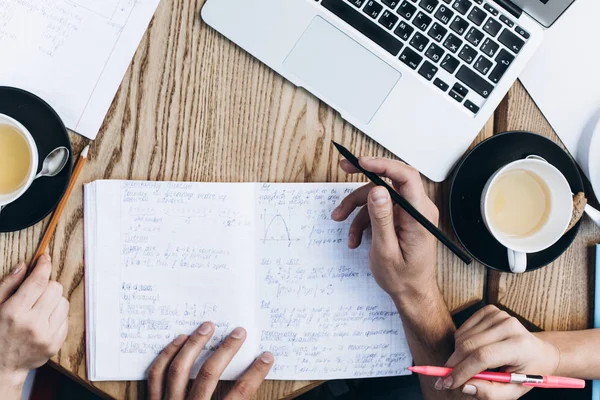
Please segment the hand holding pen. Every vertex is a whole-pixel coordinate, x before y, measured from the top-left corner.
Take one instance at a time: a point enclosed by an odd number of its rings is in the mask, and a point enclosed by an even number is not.
[[[515,318],[493,306],[487,306],[477,312],[455,332],[455,350],[445,365],[453,370],[436,381],[435,388],[439,390],[452,389],[460,389],[464,393],[479,399],[507,400],[519,398],[531,389],[530,383],[524,384],[508,384],[490,380],[490,375],[483,379],[472,379],[482,371],[500,368],[503,372],[521,374],[532,373],[543,375],[557,375],[560,360],[558,348],[531,333]],[[551,388],[562,382],[551,380],[550,385],[539,385]],[[503,382],[511,382],[509,374],[507,380],[505,376]],[[515,380],[522,379],[518,375]]]
[[[491,383],[515,384],[519,384],[526,387],[537,388],[554,388],[577,389],[581,389],[585,388],[585,381],[580,379],[573,378],[543,375],[537,375],[516,373],[484,371],[475,375],[471,379],[487,381]],[[415,366],[408,368],[411,372],[427,376],[431,376],[443,378],[448,376],[453,373],[453,368],[430,366]]]

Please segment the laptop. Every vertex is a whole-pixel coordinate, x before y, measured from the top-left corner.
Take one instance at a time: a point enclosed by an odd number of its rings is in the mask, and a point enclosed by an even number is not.
[[[375,0],[208,0],[202,10],[202,17],[206,23],[296,85],[304,88],[339,112],[343,118],[435,182],[444,180],[480,131],[542,42],[544,29],[556,21],[574,0]]]

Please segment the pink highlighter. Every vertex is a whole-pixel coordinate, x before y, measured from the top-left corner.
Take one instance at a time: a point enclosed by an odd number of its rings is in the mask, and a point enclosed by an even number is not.
[[[552,376],[530,375],[515,373],[491,372],[484,371],[474,376],[473,379],[477,379],[503,383],[514,383],[537,388],[560,388],[581,389],[585,387],[585,381],[580,379]],[[452,368],[429,366],[417,366],[407,368],[412,372],[428,376],[441,377],[446,377],[452,372]]]

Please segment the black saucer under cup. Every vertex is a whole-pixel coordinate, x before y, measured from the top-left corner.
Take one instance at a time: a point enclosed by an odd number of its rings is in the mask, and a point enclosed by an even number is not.
[[[517,160],[523,159],[530,155],[539,155],[557,168],[565,177],[569,183],[573,193],[584,192],[583,182],[577,166],[569,154],[554,142],[542,136],[526,132],[516,131],[496,135],[484,141],[470,151],[457,167],[452,182],[449,205],[451,223],[458,239],[463,246],[474,258],[487,267],[504,272],[510,272],[507,255],[507,249],[494,238],[484,224],[480,206],[483,189],[489,178],[503,166]],[[560,256],[573,242],[579,230],[581,221],[552,246],[540,252],[527,254],[527,272],[546,266]]]
[[[27,191],[20,198],[4,207],[0,214],[0,232],[11,232],[24,229],[42,220],[55,209],[68,186],[72,170],[72,149],[66,128],[58,115],[45,101],[30,93],[20,89],[8,87],[0,87],[0,113],[7,115],[21,123],[31,134],[35,140],[38,151],[38,173],[41,169],[44,159],[51,151],[58,147],[63,146],[69,150],[71,156],[65,168],[56,176],[51,178],[43,177],[35,180]]]

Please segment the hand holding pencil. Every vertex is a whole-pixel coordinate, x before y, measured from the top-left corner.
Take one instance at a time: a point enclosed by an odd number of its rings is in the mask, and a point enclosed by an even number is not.
[[[361,158],[360,160],[347,149],[336,142],[332,142],[341,155],[346,158],[345,162],[353,166],[353,172],[360,172],[370,180],[375,185],[383,188],[387,191],[393,202],[401,208],[407,214],[450,250],[466,264],[468,265],[472,263],[472,259],[460,248],[455,244],[429,219],[420,212],[415,206],[415,199],[411,200],[401,193],[397,189],[406,183],[402,181],[395,183],[394,188],[390,187],[379,175],[390,178],[385,169],[377,171],[364,164],[364,162],[371,163],[369,158]],[[391,162],[404,166],[405,172],[413,175],[412,181],[416,183],[415,174],[420,182],[420,175],[417,170],[400,161],[395,161],[387,160],[387,162]],[[423,189],[421,181],[421,189]]]
[[[436,270],[437,255],[435,250],[436,240],[424,227],[402,208],[394,206],[389,193],[386,189],[372,184],[367,184],[347,196],[332,213],[332,218],[337,221],[345,221],[354,211],[358,210],[349,230],[348,246],[353,249],[361,244],[363,234],[370,226],[373,238],[370,250],[370,262],[373,275],[378,283],[393,299],[409,303],[415,294],[426,297],[439,292],[437,287]],[[393,182],[394,188],[434,225],[438,223],[439,214],[436,206],[426,195],[419,173],[413,168],[398,161],[375,158],[361,158],[360,163],[373,172],[390,178]],[[356,174],[362,173],[347,160],[342,160],[340,166],[345,173]]]

